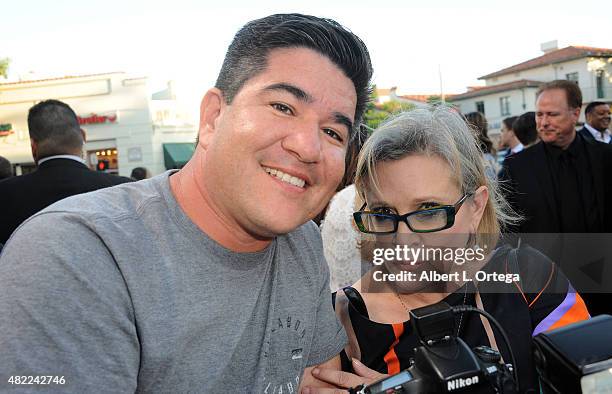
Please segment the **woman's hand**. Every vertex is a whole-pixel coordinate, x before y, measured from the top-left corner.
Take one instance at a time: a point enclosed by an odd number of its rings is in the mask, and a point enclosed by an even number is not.
[[[341,371],[323,368],[316,368],[312,370],[312,375],[318,379],[336,386],[336,388],[318,388],[306,386],[302,389],[302,394],[347,394],[347,389],[358,386],[362,384],[370,384],[388,376],[380,373],[369,368],[353,357],[352,364],[355,374]]]

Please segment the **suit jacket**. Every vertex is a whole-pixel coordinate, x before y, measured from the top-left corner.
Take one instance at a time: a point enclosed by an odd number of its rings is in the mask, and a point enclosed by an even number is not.
[[[585,126],[577,131],[577,133],[582,135],[583,136],[585,140],[589,140],[593,142],[602,142],[596,140],[591,133]],[[608,141],[608,144],[612,144],[612,138],[609,143]]]
[[[67,197],[131,181],[131,179],[101,172],[91,171],[86,165],[71,159],[58,158],[43,162],[36,171],[20,176],[10,178],[0,181],[0,244],[6,243],[12,232],[24,221],[30,216],[55,202]]]
[[[514,209],[525,217],[524,221],[513,229],[518,232],[525,233],[560,233],[561,229],[557,213],[557,205],[554,186],[546,159],[544,144],[540,142],[535,145],[518,153],[507,157],[500,172],[500,177],[506,197]],[[600,143],[592,139],[583,138],[584,145],[587,152],[593,178],[593,188],[604,232],[612,232],[612,208],[609,204],[612,199],[612,180],[605,170],[612,168],[612,146]],[[575,138],[582,138],[579,133]]]

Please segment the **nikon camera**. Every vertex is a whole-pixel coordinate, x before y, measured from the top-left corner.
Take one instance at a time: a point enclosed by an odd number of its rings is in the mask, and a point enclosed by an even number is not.
[[[411,324],[422,345],[416,348],[412,364],[409,368],[395,375],[387,377],[367,386],[361,386],[348,390],[352,394],[434,393],[499,393],[512,394],[518,392],[515,380],[516,372],[511,364],[502,364],[499,352],[484,345],[472,349],[460,338],[453,335],[454,325],[453,309],[445,303],[439,303],[411,311]]]

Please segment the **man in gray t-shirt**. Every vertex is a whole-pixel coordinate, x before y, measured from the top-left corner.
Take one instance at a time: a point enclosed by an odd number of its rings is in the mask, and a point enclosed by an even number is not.
[[[217,81],[202,99],[199,135],[194,156],[181,171],[165,173],[151,179],[77,196],[58,202],[25,221],[10,238],[0,256],[0,390],[15,388],[37,391],[43,383],[46,390],[64,392],[297,392],[300,384],[318,385],[309,371],[317,365],[339,367],[338,355],[347,339],[333,312],[319,233],[309,220],[322,210],[342,178],[347,147],[364,108],[372,69],[366,48],[359,39],[334,21],[296,14],[274,15],[250,22],[239,31],[230,46]]]

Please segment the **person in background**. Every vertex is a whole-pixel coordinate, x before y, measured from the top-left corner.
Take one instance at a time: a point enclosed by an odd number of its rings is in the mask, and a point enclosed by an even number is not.
[[[344,374],[321,368],[315,376],[341,387],[352,387],[410,367],[418,341],[409,321],[409,311],[443,301],[452,306],[472,305],[491,313],[509,335],[510,345],[516,359],[521,392],[538,387],[531,345],[532,335],[588,318],[589,314],[581,298],[551,261],[534,249],[527,247],[515,249],[497,241],[504,225],[518,220],[493,184],[485,174],[485,166],[476,139],[463,119],[450,109],[440,106],[415,110],[401,114],[380,126],[367,141],[360,154],[355,185],[365,203],[355,214],[355,220],[361,232],[376,235],[378,245],[392,248],[403,245],[430,245],[474,248],[491,246],[485,259],[463,263],[451,260],[449,265],[422,257],[415,266],[406,261],[389,260],[372,269],[399,276],[399,272],[410,272],[420,279],[421,273],[434,270],[439,273],[464,272],[468,275],[477,271],[518,274],[520,282],[500,283],[489,281],[463,280],[461,274],[450,290],[447,283],[434,280],[396,280],[366,275],[353,285],[338,292],[334,300],[336,312],[349,334],[349,344],[342,355]],[[458,314],[455,318],[456,335],[472,347],[484,345],[498,349],[506,363],[511,357],[498,331],[492,331],[489,323],[475,314]],[[325,388],[313,393],[326,393]]]
[[[4,157],[0,156],[0,180],[1,180],[12,177],[14,175],[12,166],[9,160]]]
[[[502,120],[501,135],[500,139],[502,144],[507,147],[509,151],[506,152],[506,156],[512,154],[520,152],[524,147],[520,140],[516,136],[513,130],[513,124],[518,117],[516,116],[512,116]]]
[[[28,114],[28,125],[32,155],[38,167],[34,172],[8,179],[0,184],[0,210],[3,219],[0,223],[0,243],[5,243],[16,228],[30,216],[54,203],[67,197],[129,182],[132,179],[90,170],[82,157],[85,133],[80,127],[75,112],[66,104],[57,100],[45,100],[31,107]]]
[[[582,92],[576,83],[565,80],[555,80],[542,85],[536,93],[536,107],[535,118],[540,142],[522,152],[507,158],[504,163],[500,178],[506,185],[506,197],[518,213],[526,219],[513,229],[516,233],[562,234],[573,233],[612,233],[612,210],[609,202],[612,197],[612,187],[607,170],[612,167],[612,146],[587,139],[575,129],[582,107]],[[610,293],[583,292],[583,296],[592,314],[612,313],[612,301]],[[582,263],[578,261],[564,261],[565,255],[557,241],[550,239],[545,253],[560,265]]]
[[[493,180],[497,178],[497,174],[499,170],[499,166],[496,159],[496,151],[491,140],[488,138],[488,123],[484,115],[479,112],[471,112],[465,115],[465,119],[472,128],[476,134],[480,149],[482,150],[486,168],[486,173],[489,178]]]
[[[599,101],[595,101],[588,104],[585,108],[585,116],[586,122],[583,128],[578,131],[581,135],[587,139],[594,140],[608,144],[612,143],[612,137],[609,128],[611,116],[610,108],[610,104]]]
[[[523,145],[523,149],[530,147],[538,141],[538,136],[535,118],[535,112],[531,111],[525,113],[521,115],[514,121],[513,126],[513,131],[515,135],[520,142]]]
[[[141,180],[146,179],[149,177],[147,168],[141,167],[135,167],[132,171],[130,176],[133,180],[137,181]]]
[[[341,186],[348,184],[332,198],[326,210],[325,216],[320,225],[324,252],[330,271],[330,291],[335,291],[353,283],[361,277],[361,257],[360,240],[361,236],[353,221],[352,213],[360,207],[362,202],[355,190],[354,181],[358,155],[370,132],[369,128],[362,125],[359,130],[359,134],[347,154],[345,175]]]

